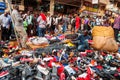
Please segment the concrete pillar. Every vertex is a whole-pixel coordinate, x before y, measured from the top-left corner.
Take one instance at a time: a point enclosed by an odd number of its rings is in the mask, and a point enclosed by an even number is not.
[[[55,5],[55,0],[50,0],[50,15],[54,15],[54,5],[55,7],[54,3]]]

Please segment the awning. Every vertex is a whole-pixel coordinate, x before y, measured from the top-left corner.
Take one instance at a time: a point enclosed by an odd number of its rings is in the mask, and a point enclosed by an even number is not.
[[[64,4],[73,6],[80,7],[81,6],[81,2],[84,0],[55,0],[56,3]],[[45,1],[49,1],[51,0],[47,0]]]

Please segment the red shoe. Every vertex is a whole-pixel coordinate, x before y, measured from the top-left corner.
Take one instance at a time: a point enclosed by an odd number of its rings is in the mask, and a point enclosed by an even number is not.
[[[85,52],[80,52],[80,54],[82,57],[86,57],[87,55],[87,53]]]
[[[8,71],[4,71],[0,73],[0,78],[5,76],[9,74]]]
[[[120,72],[120,67],[116,70],[119,72]]]
[[[94,51],[90,50],[86,50],[85,52],[88,53],[92,53]]]
[[[90,44],[93,44],[93,40],[88,40],[89,45]]]
[[[65,74],[63,73],[60,74],[60,79],[58,80],[65,80]]]

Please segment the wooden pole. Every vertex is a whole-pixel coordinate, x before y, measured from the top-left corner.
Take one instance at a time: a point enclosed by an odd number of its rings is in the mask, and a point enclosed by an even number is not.
[[[17,33],[15,29],[15,24],[12,18],[11,16],[11,18],[12,22],[14,31],[17,41],[19,47],[21,48],[19,40]],[[8,9],[10,10],[10,14],[12,17],[12,12],[10,4],[11,6],[11,4],[10,0],[6,0],[8,3]]]
[[[50,15],[54,15],[54,8],[55,0],[50,0]]]

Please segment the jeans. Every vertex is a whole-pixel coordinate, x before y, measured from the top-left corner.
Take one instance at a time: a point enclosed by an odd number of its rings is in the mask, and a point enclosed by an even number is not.
[[[67,24],[63,24],[62,29],[63,27],[62,32],[65,33],[67,29]]]
[[[86,51],[84,50],[89,49],[89,44],[87,42],[83,42],[85,43],[83,44],[78,45],[78,50],[81,51]]]
[[[114,32],[115,40],[118,41],[118,39],[119,29],[115,29],[114,27]]]
[[[45,35],[45,28],[42,28],[38,27],[38,36],[40,37],[44,37]]]

